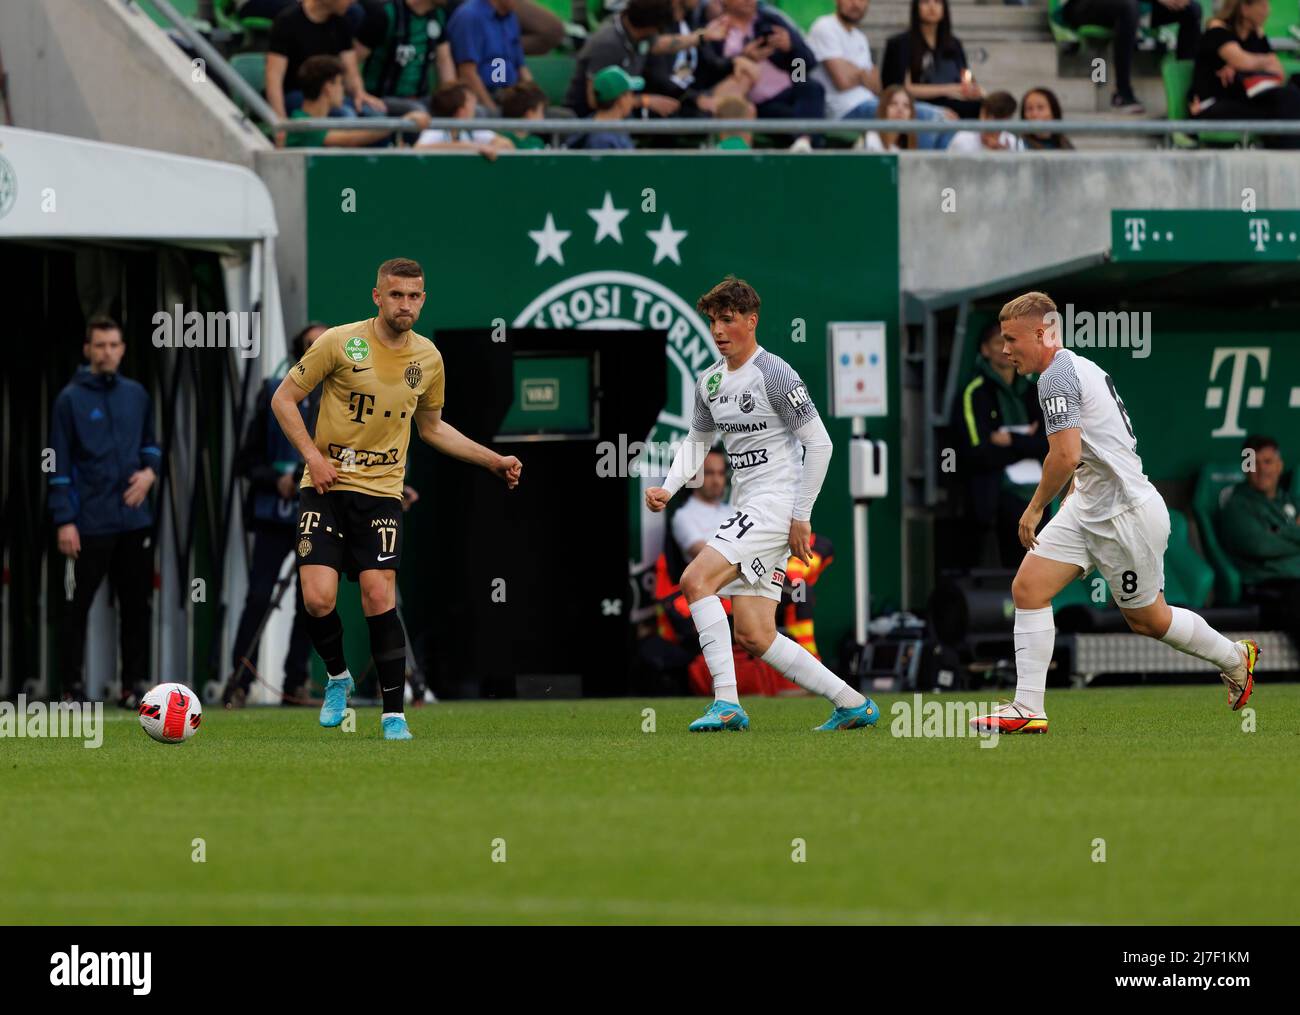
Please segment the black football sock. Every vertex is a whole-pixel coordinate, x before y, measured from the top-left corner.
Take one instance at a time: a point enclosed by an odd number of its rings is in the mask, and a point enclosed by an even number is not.
[[[328,614],[318,617],[308,615],[305,620],[309,636],[314,648],[324,662],[328,673],[332,677],[341,676],[347,669],[343,651],[343,627],[336,610],[331,610]]]
[[[369,629],[371,649],[377,672],[383,701],[383,714],[404,712],[403,704],[406,663],[406,637],[395,608],[388,612],[367,618]]]

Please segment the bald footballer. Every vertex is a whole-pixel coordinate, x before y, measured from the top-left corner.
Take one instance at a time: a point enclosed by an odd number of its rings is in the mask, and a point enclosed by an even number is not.
[[[383,703],[382,730],[385,740],[411,739],[404,713],[406,638],[396,610],[396,575],[402,551],[402,494],[412,425],[423,441],[448,456],[489,469],[513,489],[519,482],[522,467],[517,457],[500,455],[463,435],[443,419],[444,375],[442,356],[431,341],[413,331],[425,301],[424,274],[418,262],[400,257],[381,264],[371,296],[378,311],[374,318],[333,328],[319,337],[290,371],[273,397],[272,408],[284,432],[305,459],[296,550],[299,576],[312,644],[330,673],[319,723],[327,728],[340,726],[354,683],[344,660],[342,625],[335,608],[340,573],[358,581]],[[308,434],[296,404],[319,385],[323,386],[314,438]]]

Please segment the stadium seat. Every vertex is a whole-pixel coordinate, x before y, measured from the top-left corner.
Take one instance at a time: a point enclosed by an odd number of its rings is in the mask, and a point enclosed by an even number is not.
[[[546,94],[551,105],[562,106],[570,82],[575,71],[576,61],[572,55],[552,53],[544,56],[528,57],[527,65],[535,81]]]
[[[1241,599],[1241,579],[1239,571],[1220,545],[1215,525],[1217,516],[1231,489],[1245,479],[1239,462],[1205,465],[1197,476],[1191,504],[1192,511],[1200,531],[1202,545],[1215,573],[1215,596],[1218,607],[1236,605]]]
[[[834,12],[834,5],[828,0],[776,0],[775,6],[796,23],[802,33],[806,34],[815,20],[823,15]]]
[[[1193,60],[1179,60],[1170,53],[1162,60],[1161,71],[1167,105],[1167,118],[1171,120],[1187,119],[1189,115],[1188,97],[1193,79]],[[1254,143],[1254,135],[1247,135],[1244,139],[1240,133],[1220,131],[1202,131],[1195,137],[1182,132],[1173,132],[1172,143],[1175,148],[1196,148],[1203,144],[1249,147]]]
[[[1269,16],[1264,26],[1264,36],[1273,41],[1285,41],[1290,49],[1295,46],[1297,24],[1300,23],[1300,0],[1271,0]]]
[[[264,94],[265,84],[265,71],[266,57],[264,53],[236,53],[230,59],[231,67],[256,91],[260,94]]]
[[[1076,44],[1083,40],[1099,43],[1109,42],[1113,37],[1113,31],[1108,27],[1097,25],[1084,25],[1077,28],[1067,25],[1063,18],[1062,11],[1064,4],[1063,0],[1048,0],[1048,24],[1054,38],[1058,44]]]

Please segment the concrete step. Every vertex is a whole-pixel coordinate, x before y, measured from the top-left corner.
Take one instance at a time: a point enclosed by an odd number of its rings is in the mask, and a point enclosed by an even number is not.
[[[964,46],[981,41],[1006,41],[1020,39],[1051,39],[1045,8],[984,4],[967,4],[953,14],[953,30]],[[910,15],[910,3],[903,0],[874,0],[861,26],[874,45],[883,46],[889,37],[907,29]]]
[[[1162,145],[1163,139],[1153,135],[1109,135],[1075,134],[1070,139],[1077,149],[1088,151],[1138,151],[1159,149]],[[1122,122],[1135,118],[1109,113],[1071,113],[1071,119],[1090,121],[1107,121]]]

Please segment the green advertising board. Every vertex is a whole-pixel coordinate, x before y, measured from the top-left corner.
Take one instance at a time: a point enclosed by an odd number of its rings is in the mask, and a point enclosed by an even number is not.
[[[891,344],[897,342],[899,305],[897,164],[894,158],[704,153],[592,156],[569,153],[504,156],[495,161],[444,155],[338,153],[307,157],[308,310],[311,317],[341,324],[373,315],[370,293],[377,265],[390,256],[414,257],[426,267],[428,299],[418,330],[436,340],[440,329],[518,327],[596,330],[609,334],[610,362],[619,383],[638,383],[617,373],[618,332],[627,329],[657,329],[667,334],[668,397],[653,434],[627,435],[630,441],[677,441],[687,432],[694,379],[718,356],[706,324],[693,308],[697,298],[729,273],[747,279],[762,297],[758,341],[800,371],[825,417],[828,407],[826,335],[829,321],[883,321]],[[813,517],[814,530],[832,539],[838,559],[817,585],[818,643],[828,656],[853,624],[852,514],[848,491],[849,420],[825,419],[838,449]],[[873,610],[898,606],[900,594],[899,455],[891,455],[891,495],[874,507],[871,546]],[[640,481],[631,480],[627,495],[634,528],[629,591],[633,616],[646,611],[662,537],[662,517],[642,514]],[[403,568],[405,597],[439,595],[417,565]],[[872,433],[897,446],[900,429],[897,413],[872,423]],[[409,517],[408,547],[421,546],[418,516]],[[889,406],[899,406],[897,370],[890,375]],[[519,378],[512,424],[525,414]],[[547,403],[544,386],[535,384],[529,396]],[[458,406],[449,401],[444,412],[454,425]]]
[[[1268,210],[1249,212],[1230,210],[1118,210],[1111,211],[1112,259],[1118,262],[1271,262],[1300,261],[1300,210]]]

